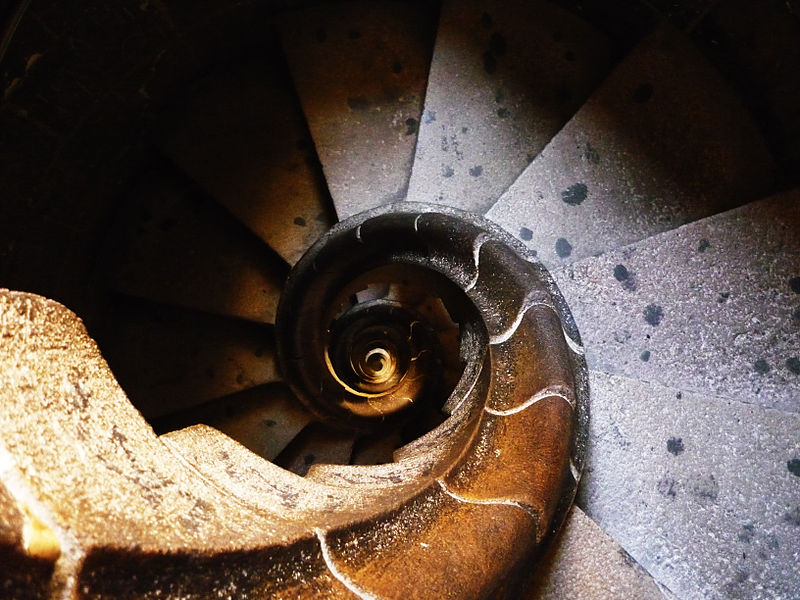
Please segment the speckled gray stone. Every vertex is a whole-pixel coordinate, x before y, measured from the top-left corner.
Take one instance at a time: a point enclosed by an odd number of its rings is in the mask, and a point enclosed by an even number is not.
[[[333,209],[300,105],[292,90],[291,83],[255,58],[250,62],[228,66],[202,82],[186,105],[181,105],[176,117],[170,121],[162,147],[169,157],[206,191],[287,261],[293,265],[311,244],[333,224]]]
[[[800,469],[800,415],[703,395],[596,372],[591,375],[592,403],[588,465],[577,503],[655,578],[682,599],[795,599],[800,586],[798,555],[800,548],[800,477],[792,465]]]
[[[587,259],[553,273],[572,310],[586,346],[587,360],[591,367],[646,380],[800,413],[800,192],[794,191],[759,201],[597,257]]]
[[[546,1],[496,3],[484,0],[447,1],[443,5],[425,99],[425,105],[409,188],[408,200],[442,203],[479,213],[486,211],[575,112],[611,67],[612,45],[601,33],[570,13]]]
[[[771,191],[773,165],[762,138],[738,99],[718,74],[683,35],[663,25],[646,38],[617,66],[613,73],[490,210],[486,215],[526,243],[550,267],[612,249],[763,196]]]
[[[540,564],[533,583],[525,596],[525,600],[564,600],[572,598],[587,600],[666,600],[658,586],[649,575],[596,524],[579,507],[573,507],[558,538]]]
[[[430,6],[384,1],[362,1],[335,4],[323,3],[288,14],[282,23],[281,33],[288,62],[323,168],[338,217],[343,219],[368,208],[401,200],[406,197],[434,36],[435,15]]]

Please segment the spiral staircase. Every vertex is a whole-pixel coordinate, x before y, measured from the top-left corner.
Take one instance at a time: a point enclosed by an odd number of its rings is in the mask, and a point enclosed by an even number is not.
[[[717,0],[630,3],[519,1],[203,2],[83,3],[80,8],[35,1],[0,4],[3,95],[0,111],[0,287],[31,293],[3,292],[0,304],[2,414],[0,430],[0,596],[10,598],[247,597],[592,598],[800,598],[800,152],[800,7],[792,2]],[[518,353],[509,385],[559,359],[580,379],[584,351],[591,396],[588,425],[578,416],[568,485],[553,475],[552,538],[517,522],[535,501],[467,497],[454,478],[431,478],[415,457],[422,446],[442,464],[453,443],[436,432],[455,430],[470,361],[463,357],[473,331],[446,284],[400,268],[360,276],[327,307],[311,282],[326,245],[349,233],[393,251],[409,236],[369,225],[410,215],[414,233],[434,228],[438,213],[453,216],[452,255],[462,252],[460,227],[478,227],[463,253],[479,287],[482,235],[494,236],[549,271],[558,289],[551,294],[565,338]],[[391,318],[397,347],[408,341],[427,388],[408,418],[357,419],[326,412],[296,380],[285,349],[314,345],[313,336],[288,333],[287,321],[312,321],[324,309],[334,334],[366,357],[358,368],[378,384],[396,353],[360,339]],[[498,458],[483,477],[499,487],[528,481]],[[471,506],[470,518],[433,526],[447,501]],[[562,431],[553,415],[525,432],[538,444]],[[362,256],[337,245],[329,268],[343,273]],[[282,519],[258,531],[253,518],[282,501]],[[499,274],[485,292],[501,310],[510,297]],[[529,552],[499,542],[527,536],[542,544]],[[378,533],[361,534],[363,515],[381,514]],[[313,492],[286,500],[301,480]],[[188,472],[208,489],[193,497]],[[67,429],[82,439],[67,448]]]

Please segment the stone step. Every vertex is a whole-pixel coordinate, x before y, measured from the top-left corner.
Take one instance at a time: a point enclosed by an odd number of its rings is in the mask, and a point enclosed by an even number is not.
[[[547,1],[495,3],[484,0],[448,1],[443,4],[425,99],[425,105],[409,187],[408,200],[442,203],[483,214],[500,196],[575,112],[611,68],[613,51],[608,39],[579,18]]]
[[[121,293],[160,302],[263,323],[273,323],[287,267],[274,253],[225,211],[176,174],[156,169],[145,174],[123,202],[114,224],[114,247],[106,267],[113,289]]]
[[[584,342],[590,367],[645,380],[800,413],[800,189],[771,197],[552,272],[570,306]]]
[[[323,168],[338,217],[342,219],[372,207],[405,199],[417,135],[434,36],[435,13],[433,4],[359,1],[317,5],[288,13],[281,27],[284,50]]]
[[[800,585],[797,557],[800,541],[800,415],[643,382],[595,371],[591,375],[592,403],[587,466],[578,495],[578,505],[659,582],[680,598],[746,598],[754,600],[795,597]]]
[[[191,97],[168,122],[161,149],[205,191],[271,247],[290,264],[294,264],[311,244],[334,223],[333,209],[305,119],[288,75],[266,65],[267,58],[231,65],[200,82]]]
[[[545,264],[552,267],[621,246],[761,197],[772,190],[773,164],[762,138],[740,102],[721,77],[684,35],[664,24],[642,40],[488,212],[488,216],[536,251]]]
[[[179,411],[191,409],[209,400],[280,380],[272,329],[257,324],[164,306],[153,306],[132,300],[118,305],[111,315],[100,341],[101,349],[121,385],[138,409],[150,420]]]
[[[577,506],[573,506],[558,537],[540,563],[533,578],[530,588],[524,596],[524,600],[563,600],[571,598],[580,598],[584,600],[618,600],[622,598],[640,600],[666,600],[656,583],[630,556]]]

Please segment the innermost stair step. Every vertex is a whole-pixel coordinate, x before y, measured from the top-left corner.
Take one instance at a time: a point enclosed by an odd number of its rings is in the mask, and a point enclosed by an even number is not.
[[[585,344],[590,367],[718,396],[736,398],[784,410],[800,412],[800,189],[729,211],[553,272],[570,306]]]
[[[528,245],[549,266],[563,264],[632,242],[758,198],[772,191],[773,163],[762,138],[739,101],[720,76],[683,35],[664,24],[642,41],[618,66],[612,74],[486,215]]]
[[[544,0],[500,3],[483,0],[447,0],[443,5],[426,94],[424,110],[409,188],[408,200],[441,203],[483,214],[516,178],[579,107],[612,66],[612,45],[606,37],[572,14]]]

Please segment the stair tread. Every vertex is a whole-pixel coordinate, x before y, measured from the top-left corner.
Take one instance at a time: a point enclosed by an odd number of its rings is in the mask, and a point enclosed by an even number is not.
[[[358,434],[333,430],[318,423],[312,423],[296,436],[292,443],[276,459],[276,464],[298,475],[305,476],[314,464],[348,464],[350,460]]]
[[[578,505],[663,585],[680,597],[763,599],[794,596],[800,584],[795,555],[800,539],[800,448],[797,443],[800,415],[684,391],[594,371],[589,379],[592,392],[592,418],[589,432],[588,465],[579,492]]]
[[[623,598],[642,600],[664,600],[664,596],[652,578],[638,565],[596,524],[578,506],[573,506],[557,538],[539,564],[530,588],[523,597],[527,600],[561,600],[569,598],[580,598],[586,600],[616,600]]]
[[[290,391],[284,385],[267,385],[256,387],[195,406],[184,412],[169,415],[162,419],[158,420],[156,429],[163,431],[176,431],[198,424],[203,424],[214,428],[235,440],[257,455],[267,460],[273,460],[312,419],[311,413],[303,408]]]
[[[560,265],[629,243],[758,198],[772,189],[773,165],[763,140],[731,89],[683,35],[663,24],[635,48],[489,211],[486,215],[523,241],[549,266]]]
[[[205,401],[267,383],[281,380],[277,365],[273,336],[270,329],[256,324],[167,307],[137,307],[130,305],[117,309],[101,342],[103,353],[123,388],[145,418],[152,419],[194,406]]]
[[[109,267],[112,287],[119,292],[156,301],[264,323],[274,322],[276,308],[287,268],[260,241],[210,200],[176,177],[157,172],[146,175],[131,192],[131,199],[124,204],[115,224],[115,255]]]
[[[408,200],[441,203],[483,214],[508,187],[575,112],[612,66],[613,48],[608,38],[577,17],[547,1],[495,3],[479,0],[458,1],[448,0],[443,5],[430,71],[423,114],[408,194]]]
[[[281,27],[284,49],[323,168],[338,216],[342,219],[372,207],[405,199],[414,151],[434,33],[432,6],[384,1],[363,1],[318,5],[288,14]]]
[[[226,208],[289,263],[294,264],[317,238],[329,229],[335,220],[330,199],[299,102],[295,96],[288,77],[256,61],[229,66],[201,83],[188,102],[171,121],[162,147],[166,154],[211,196]]]
[[[729,398],[746,398],[765,406],[800,413],[800,217],[800,189],[756,202],[552,272],[569,304],[583,338],[589,366],[611,372]]]

